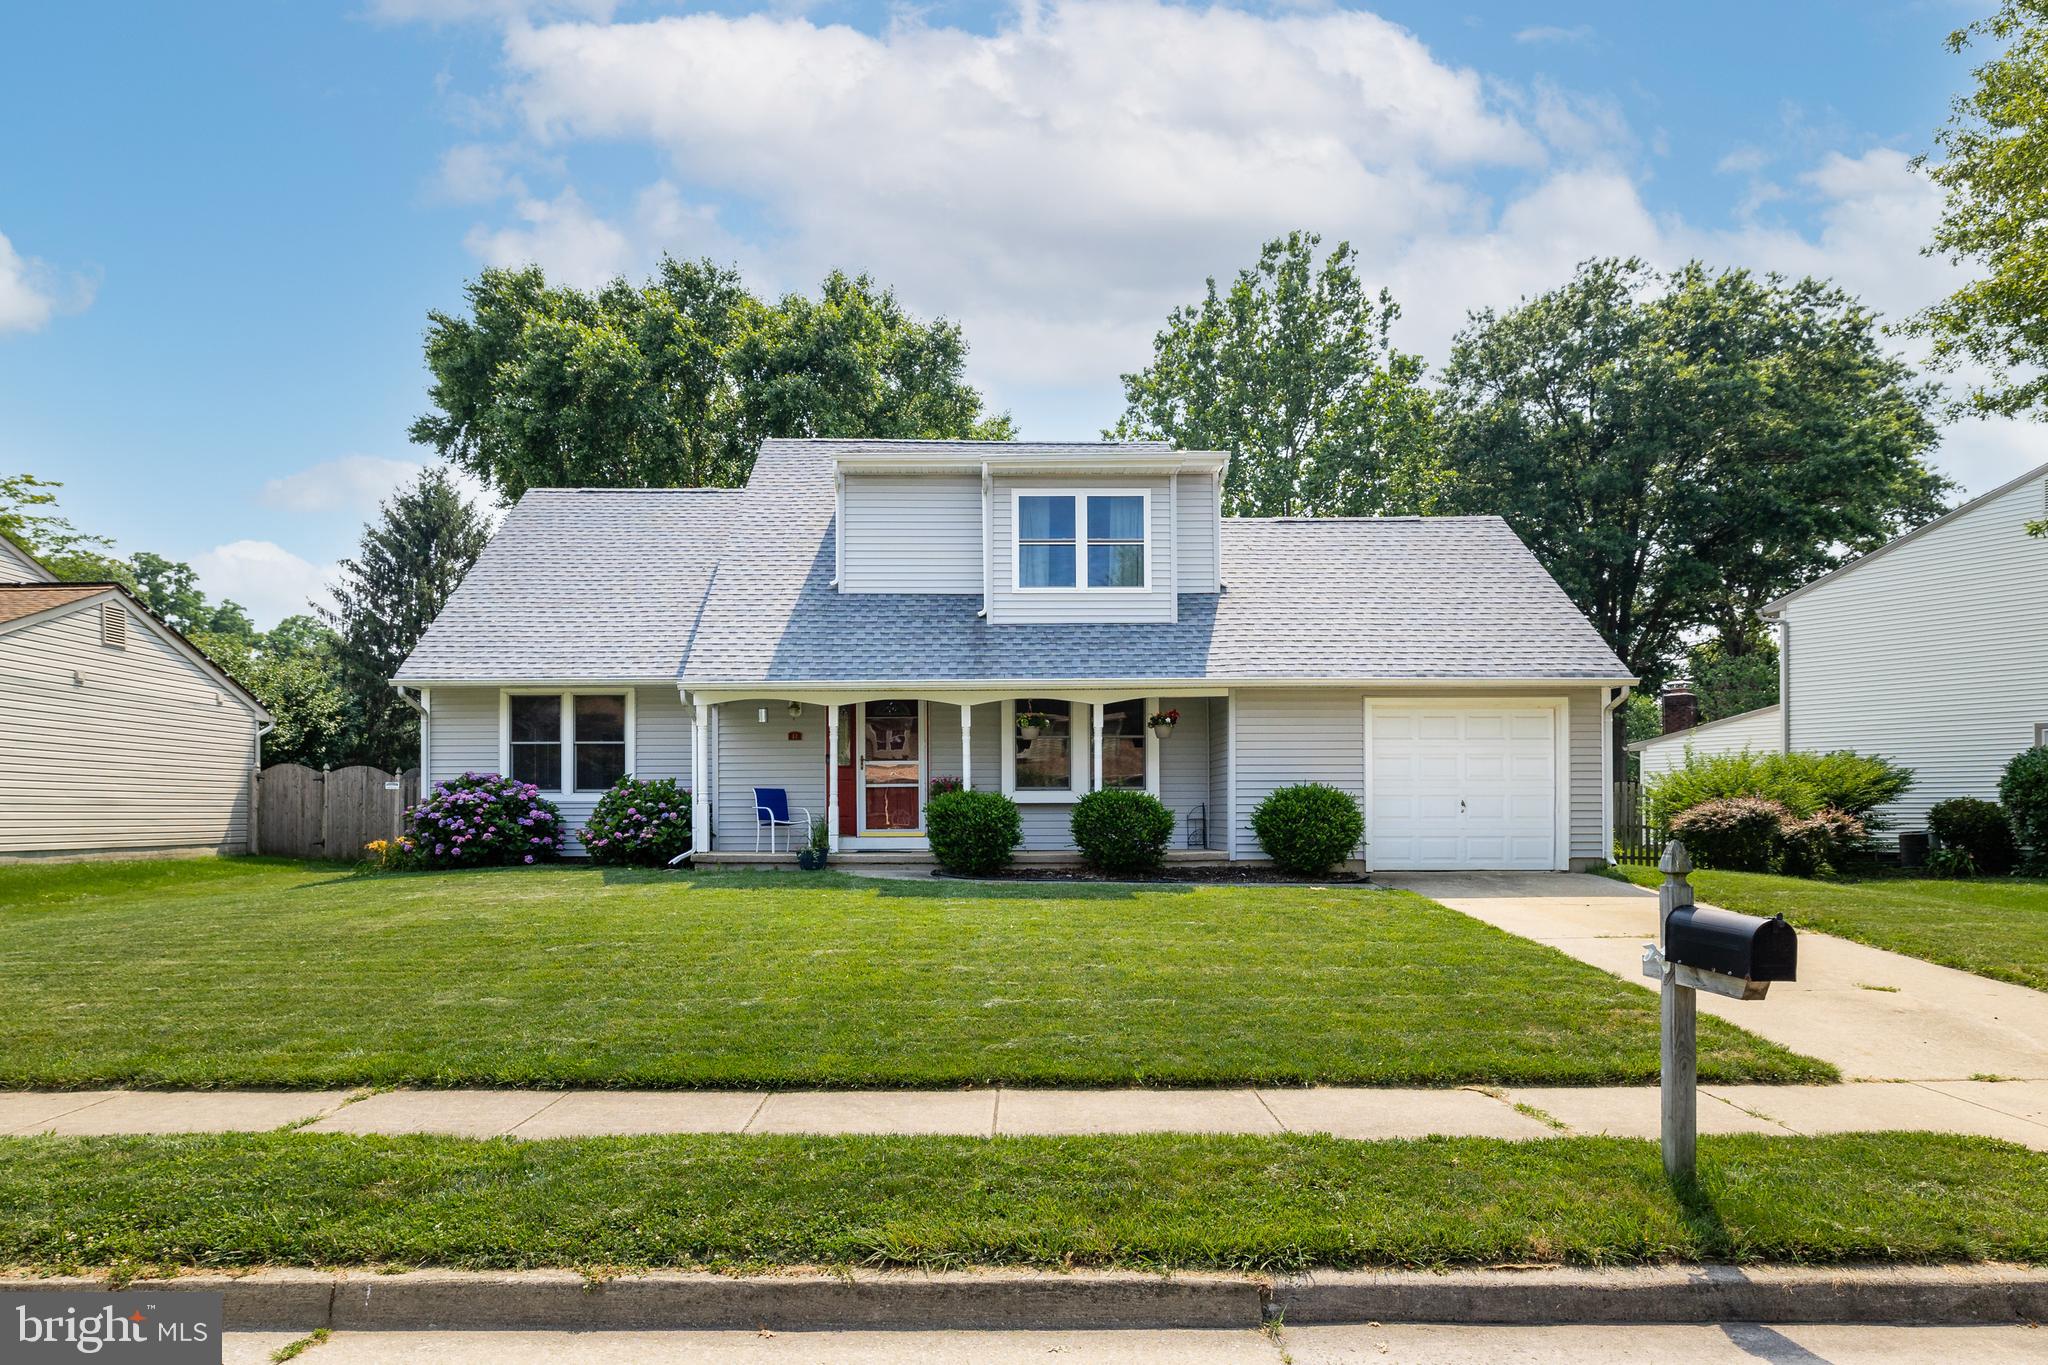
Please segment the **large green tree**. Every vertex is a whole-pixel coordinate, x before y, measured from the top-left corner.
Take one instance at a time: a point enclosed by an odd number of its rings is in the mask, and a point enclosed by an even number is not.
[[[664,259],[653,278],[638,287],[618,279],[596,292],[549,284],[538,268],[487,270],[467,286],[468,316],[432,312],[425,345],[435,411],[414,421],[411,436],[477,477],[508,501],[536,486],[737,486],[745,481],[760,441],[767,436],[1004,438],[1012,434],[1008,416],[983,417],[981,395],[963,379],[966,347],[959,327],[942,319],[921,323],[867,276],[830,275],[816,299],[794,294],[770,303],[750,294],[736,273],[712,263]]]
[[[33,557],[59,580],[73,582],[121,582],[132,589],[136,583],[131,565],[111,554],[112,540],[80,531],[56,510],[57,492],[63,483],[24,473],[0,477],[0,535]]]
[[[1443,385],[1453,506],[1505,516],[1633,671],[1654,682],[1666,677],[1684,639],[1711,630],[1730,657],[1761,648],[1765,638],[1755,610],[1773,597],[1939,513],[1948,483],[1925,463],[1938,437],[1929,415],[1935,392],[1881,346],[1873,316],[1843,292],[1817,281],[1709,271],[1696,262],[1663,277],[1636,260],[1585,263],[1570,283],[1501,314],[1477,313],[1455,341]]]
[[[338,643],[332,631],[308,615],[287,617],[270,631],[253,635],[201,632],[192,640],[228,673],[255,695],[273,715],[273,728],[263,737],[262,760],[265,765],[291,762],[322,769],[351,762],[352,731],[349,698],[340,685],[335,655]]]
[[[1106,436],[1119,439],[1167,439],[1185,448],[1227,450],[1233,456],[1225,492],[1226,514],[1331,516],[1428,511],[1439,489],[1432,404],[1419,357],[1394,348],[1389,332],[1400,311],[1388,292],[1369,293],[1359,280],[1353,249],[1341,242],[1317,264],[1318,235],[1296,231],[1265,244],[1255,265],[1240,272],[1226,292],[1211,278],[1200,303],[1174,309],[1154,341],[1153,360],[1143,371],[1122,376],[1127,409]]]
[[[1983,43],[1995,50],[1973,73],[1974,86],[1952,102],[1950,120],[1936,133],[1940,159],[1923,163],[1930,177],[1947,192],[1943,214],[1927,252],[1968,267],[1974,278],[1912,319],[1907,329],[1931,340],[1936,363],[1949,368],[1973,366],[1981,377],[1971,384],[1967,401],[1980,412],[2048,418],[2048,0],[2006,0],[1992,17],[1950,34],[1949,47],[1959,53]]]
[[[392,689],[389,681],[473,564],[489,536],[488,524],[441,467],[430,467],[381,505],[378,516],[364,530],[356,557],[341,561],[332,608],[320,608],[320,616],[338,637],[333,646],[337,679],[348,703],[351,725],[349,748],[352,759],[398,772],[418,762],[418,718]]]

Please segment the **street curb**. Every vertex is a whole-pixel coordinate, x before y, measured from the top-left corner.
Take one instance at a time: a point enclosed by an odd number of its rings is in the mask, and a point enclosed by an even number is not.
[[[138,1290],[221,1292],[229,1329],[346,1330],[980,1329],[1059,1330],[1251,1327],[1276,1319],[1292,1325],[1358,1322],[1548,1324],[1849,1323],[1997,1324],[2048,1320],[2048,1271],[2014,1266],[1812,1268],[1699,1266],[1594,1270],[1561,1268],[1443,1272],[1324,1271],[1272,1280],[1245,1275],[997,1270],[948,1272],[892,1271],[733,1276],[694,1272],[649,1272],[594,1282],[570,1271],[473,1272],[426,1270],[397,1273],[266,1270],[243,1275],[195,1274],[128,1284]],[[107,1289],[104,1277],[0,1278],[0,1291]]]

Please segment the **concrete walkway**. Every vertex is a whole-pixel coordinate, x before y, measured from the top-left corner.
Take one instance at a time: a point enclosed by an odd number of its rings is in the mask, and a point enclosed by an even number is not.
[[[1972,1099],[1982,1092],[1952,1084],[1983,1075],[2048,1082],[2048,994],[1803,929],[1799,931],[1799,981],[1774,984],[1766,1001],[1742,1002],[1700,993],[1699,1008],[1790,1049],[1834,1063],[1848,1079],[1930,1082],[1941,1092]],[[1640,970],[1641,946],[1656,939],[1656,893],[1600,876],[1550,873],[1383,874],[1376,880],[1415,891],[1451,908],[1646,986]]]
[[[312,1132],[538,1138],[678,1133],[955,1135],[960,1136],[1120,1134],[1154,1132],[1275,1134],[1300,1131],[1361,1140],[1447,1135],[1523,1139],[1575,1134],[1656,1137],[1659,1098],[1654,1087],[1452,1089],[1320,1088],[1301,1089],[836,1091],[804,1092],[436,1090],[290,1092],[166,1091],[0,1092],[0,1135],[87,1135],[266,1130],[290,1125]],[[1959,1081],[1797,1086],[1703,1085],[1699,1125],[1704,1133],[1816,1133],[1897,1129],[1981,1134],[2048,1150],[2048,1081],[1986,1082]]]

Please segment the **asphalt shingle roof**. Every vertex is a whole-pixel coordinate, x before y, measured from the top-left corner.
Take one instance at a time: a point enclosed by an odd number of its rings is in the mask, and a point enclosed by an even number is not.
[[[399,675],[405,681],[672,677],[703,685],[856,681],[957,682],[1117,679],[1622,679],[1628,672],[1510,528],[1497,517],[1346,519],[1224,519],[1222,593],[1183,594],[1176,624],[1001,625],[978,619],[978,595],[840,594],[833,587],[833,442],[767,441],[746,490],[537,490],[523,498]],[[1104,446],[1036,445],[1028,452],[1104,452]],[[858,442],[865,452],[897,443]]]
[[[85,585],[32,584],[28,585],[0,585],[0,623],[18,620],[59,606],[108,593],[113,590],[106,584]]]
[[[681,665],[704,594],[725,543],[728,514],[745,496],[737,490],[536,489],[528,492],[506,516],[486,549],[397,674],[406,682],[673,678]]]

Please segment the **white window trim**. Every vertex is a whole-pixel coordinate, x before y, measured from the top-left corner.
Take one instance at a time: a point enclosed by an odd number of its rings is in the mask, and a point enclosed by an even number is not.
[[[1019,486],[1011,489],[1011,521],[1009,531],[1012,593],[1023,595],[1062,595],[1125,596],[1150,594],[1153,590],[1155,547],[1151,490],[1147,488],[1068,488]],[[1136,497],[1142,500],[1144,579],[1139,587],[1091,587],[1086,584],[1088,539],[1086,500],[1091,497]],[[1071,497],[1075,499],[1075,585],[1071,587],[1028,587],[1021,584],[1021,498],[1026,497]]]
[[[1093,790],[1102,737],[1095,720],[1096,703],[1038,693],[1043,700],[1065,700],[1070,708],[1070,775],[1067,789],[1018,789],[1015,780],[1015,720],[1017,699],[1005,699],[1000,703],[999,744],[1001,759],[1000,792],[1020,804],[1070,805]],[[1147,724],[1145,731],[1146,792],[1157,798],[1161,797],[1163,757],[1160,737]],[[1129,698],[1140,701],[1147,719],[1161,708],[1159,697]],[[1080,737],[1087,735],[1085,748]]]
[[[507,777],[511,776],[510,700],[515,696],[553,696],[559,698],[562,707],[561,772],[564,784],[553,789],[541,789],[541,794],[553,799],[594,798],[603,794],[598,791],[579,791],[574,787],[575,725],[574,699],[579,696],[625,696],[625,774],[636,773],[637,687],[589,687],[568,690],[552,688],[502,688],[499,693],[499,773]]]

